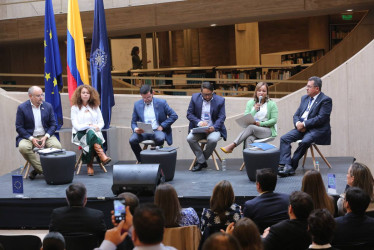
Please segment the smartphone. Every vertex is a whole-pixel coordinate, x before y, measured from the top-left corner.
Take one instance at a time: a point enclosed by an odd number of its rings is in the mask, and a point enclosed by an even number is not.
[[[328,193],[331,194],[337,194],[336,189],[336,178],[335,174],[329,173],[327,174],[328,180]]]
[[[125,200],[114,200],[114,211],[115,221],[118,223],[123,220],[125,220],[126,212]]]

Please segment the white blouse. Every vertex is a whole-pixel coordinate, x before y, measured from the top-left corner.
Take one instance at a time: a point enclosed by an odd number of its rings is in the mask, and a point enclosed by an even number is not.
[[[71,107],[72,132],[73,134],[87,129],[90,128],[89,124],[93,124],[99,126],[100,130],[104,127],[104,123],[101,111],[99,107],[95,108],[91,108],[90,106],[82,106],[80,110],[78,106],[75,105]]]

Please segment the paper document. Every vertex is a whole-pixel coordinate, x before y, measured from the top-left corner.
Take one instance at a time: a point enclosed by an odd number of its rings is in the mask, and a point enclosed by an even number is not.
[[[137,122],[137,127],[144,130],[144,133],[154,133],[152,127],[152,125],[150,124],[145,123],[141,122]]]
[[[197,127],[192,129],[192,133],[194,134],[199,133],[206,133],[209,128],[208,126],[203,126],[205,127]]]
[[[178,147],[163,147],[158,149],[157,150],[157,151],[166,152],[170,152],[178,149]]]
[[[243,128],[245,128],[251,124],[254,124],[255,122],[255,120],[251,114],[246,114],[248,115],[245,115],[237,119],[236,118],[236,122],[239,123],[237,124]]]
[[[63,151],[62,149],[54,148],[44,148],[46,149],[41,149],[37,151],[38,153],[43,155],[55,153],[61,152]]]

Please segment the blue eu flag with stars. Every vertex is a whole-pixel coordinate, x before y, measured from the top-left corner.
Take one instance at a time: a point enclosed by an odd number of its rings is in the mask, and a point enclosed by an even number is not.
[[[104,128],[105,129],[109,128],[111,119],[111,112],[112,108],[115,104],[114,99],[111,72],[111,61],[109,48],[108,43],[107,31],[106,24],[103,0],[95,0],[94,21],[91,52],[90,59],[92,86],[97,90],[100,95],[101,101],[101,110],[104,122],[105,123]]]
[[[45,5],[45,24],[44,53],[44,72],[45,94],[45,101],[51,104],[53,108],[57,124],[57,130],[61,128],[63,124],[63,120],[61,100],[59,90],[60,92],[63,86],[62,77],[62,69],[57,35],[54,14],[52,0],[46,0]]]

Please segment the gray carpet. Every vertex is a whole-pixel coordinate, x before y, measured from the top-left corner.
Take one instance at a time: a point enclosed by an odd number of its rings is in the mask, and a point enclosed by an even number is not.
[[[230,181],[233,186],[234,190],[236,196],[256,196],[257,194],[255,183],[249,181],[245,170],[238,171],[242,163],[242,159],[227,159],[227,171],[216,171],[213,163],[210,159],[208,162],[209,167],[199,172],[195,172],[187,171],[192,160],[178,160],[174,179],[170,183],[176,188],[177,192],[180,197],[209,197],[216,183],[224,179]],[[113,197],[111,189],[112,181],[112,166],[107,167],[108,173],[104,173],[98,166],[95,166],[95,176],[91,177],[87,176],[84,165],[80,175],[75,175],[73,182],[81,182],[86,185],[88,192],[88,197]],[[61,198],[65,197],[65,189],[70,184],[60,185],[48,185],[42,176],[38,176],[35,180],[24,179],[24,196],[31,198]],[[327,173],[333,173],[336,175],[337,193],[342,193],[346,185],[346,177],[347,169],[353,161],[354,157],[329,157],[328,159],[333,168],[329,170],[322,159],[318,159],[320,163],[320,171],[327,187]],[[284,178],[279,178],[275,192],[290,193],[301,188],[301,181],[304,173],[308,170],[314,168],[311,159],[307,158],[306,164],[304,169],[300,166],[297,170],[295,176]],[[11,173],[0,176],[0,198],[12,198],[16,196],[12,192],[11,176],[16,170]],[[132,164],[135,162],[120,162],[116,164]]]

